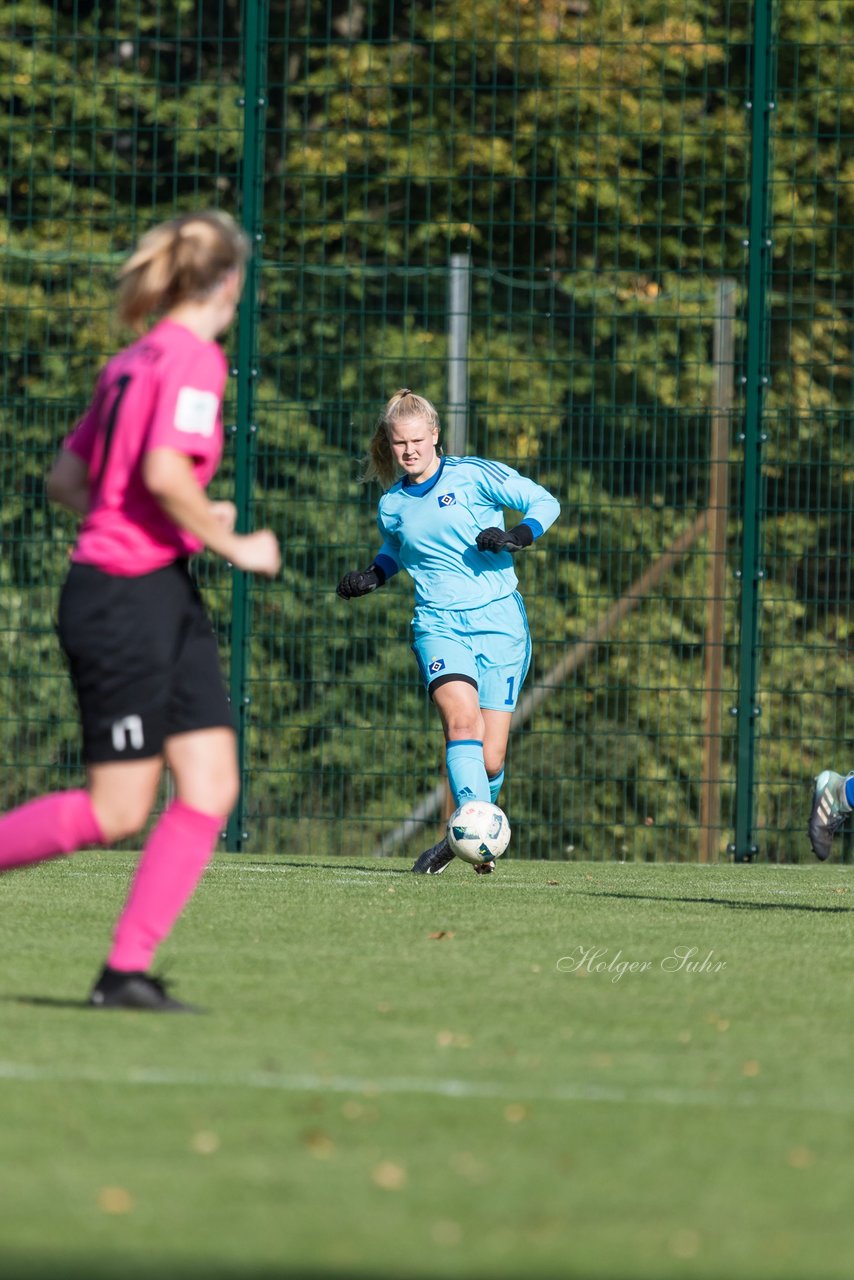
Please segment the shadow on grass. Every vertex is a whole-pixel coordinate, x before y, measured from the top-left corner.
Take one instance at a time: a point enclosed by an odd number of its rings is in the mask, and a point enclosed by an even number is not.
[[[51,1008],[63,1008],[85,1010],[90,1013],[97,1012],[86,998],[72,999],[33,995],[19,995],[0,995],[0,1002]]]
[[[15,1004],[30,1007],[58,1009],[71,1009],[99,1015],[96,1021],[101,1021],[106,1016],[131,1014],[135,1016],[141,1014],[146,1015],[146,1020],[153,1012],[162,1017],[164,1013],[199,1016],[209,1014],[209,1010],[199,1007],[188,1007],[182,1010],[154,1010],[143,1007],[103,1007],[93,1006],[87,998],[80,999],[60,998],[47,996],[14,994],[16,995],[0,995],[0,1003]],[[6,1279],[0,1266],[0,1277]]]
[[[229,1263],[200,1264],[184,1261],[154,1260],[143,1262],[137,1258],[86,1259],[76,1260],[63,1258],[60,1265],[54,1260],[42,1260],[0,1253],[2,1274],[12,1280],[77,1280],[142,1280],[401,1280],[400,1273],[381,1267],[369,1268],[357,1265],[335,1269],[297,1263],[277,1265]],[[498,1273],[466,1272],[467,1280],[494,1280],[496,1273],[503,1280],[524,1280],[533,1273],[522,1271],[515,1273],[502,1270]],[[552,1272],[536,1271],[537,1280],[571,1280],[579,1273],[564,1269]],[[409,1274],[408,1280],[437,1280],[448,1275],[446,1270],[434,1272],[420,1270]],[[601,1280],[627,1280],[615,1275]]]
[[[693,903],[701,905],[718,905],[738,910],[804,912],[826,914],[853,914],[854,909],[841,906],[825,906],[797,903],[775,902],[758,902],[724,899],[709,896],[695,897],[626,893],[622,892],[578,890],[575,896],[586,896],[596,898],[612,898],[630,901],[649,901],[667,903]]]

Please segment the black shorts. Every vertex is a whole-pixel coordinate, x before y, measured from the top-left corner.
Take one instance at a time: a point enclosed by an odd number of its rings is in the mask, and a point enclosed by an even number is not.
[[[59,634],[76,690],[82,723],[84,760],[90,764],[156,757],[162,753],[165,739],[173,735],[215,727],[235,727],[220,666],[216,640],[200,596],[183,560],[155,572],[136,577],[113,576],[86,564],[73,564],[63,587],[59,607]]]

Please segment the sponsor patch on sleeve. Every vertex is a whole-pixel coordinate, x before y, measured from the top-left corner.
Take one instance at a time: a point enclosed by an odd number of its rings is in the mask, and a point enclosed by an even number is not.
[[[213,392],[186,386],[180,389],[176,404],[174,425],[177,430],[189,434],[195,434],[208,437],[214,435],[219,405],[218,396]]]

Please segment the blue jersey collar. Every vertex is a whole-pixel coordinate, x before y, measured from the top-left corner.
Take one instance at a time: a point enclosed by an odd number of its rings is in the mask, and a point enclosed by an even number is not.
[[[440,461],[439,467],[434,475],[427,480],[419,484],[408,484],[405,477],[402,486],[402,492],[414,497],[420,497],[429,493],[438,482],[442,474],[445,463],[445,457],[443,456]]]

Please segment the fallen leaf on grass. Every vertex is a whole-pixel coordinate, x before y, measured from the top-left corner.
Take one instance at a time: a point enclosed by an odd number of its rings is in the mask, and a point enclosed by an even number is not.
[[[314,1157],[321,1159],[327,1159],[335,1152],[335,1145],[330,1136],[321,1130],[311,1130],[300,1134],[300,1141]]]
[[[451,1047],[467,1049],[471,1047],[472,1041],[470,1036],[464,1033],[455,1033],[449,1030],[442,1030],[437,1033],[436,1039],[438,1047]]]
[[[442,940],[451,939],[455,936],[453,931],[440,930],[430,934],[429,937],[432,940]]]
[[[380,1188],[386,1190],[400,1190],[406,1183],[406,1171],[403,1166],[392,1161],[383,1161],[375,1167],[372,1173],[372,1181]]]
[[[98,1194],[98,1205],[103,1212],[114,1215],[120,1215],[130,1212],[133,1207],[133,1200],[130,1194],[126,1189],[118,1187],[103,1187]]]
[[[219,1149],[220,1141],[217,1135],[211,1131],[199,1131],[193,1135],[191,1143],[192,1150],[198,1154],[203,1155],[212,1155]]]

